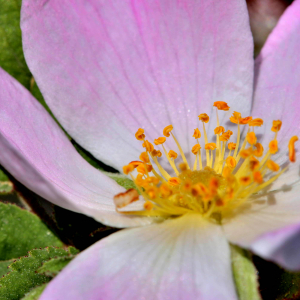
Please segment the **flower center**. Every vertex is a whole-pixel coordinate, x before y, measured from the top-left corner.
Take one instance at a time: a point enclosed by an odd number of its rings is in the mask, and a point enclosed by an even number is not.
[[[251,202],[251,195],[256,194],[276,180],[287,168],[281,169],[279,165],[270,158],[278,151],[277,135],[281,128],[282,122],[279,120],[275,120],[271,129],[274,133],[274,139],[270,141],[267,152],[257,140],[255,133],[255,127],[263,125],[263,120],[259,118],[254,118],[250,116],[243,118],[239,112],[234,112],[230,119],[232,123],[237,124],[237,138],[235,142],[229,142],[233,132],[219,125],[218,110],[228,111],[230,107],[224,102],[218,101],[213,104],[216,109],[217,125],[214,131],[216,142],[208,142],[205,124],[209,122],[209,117],[206,113],[199,114],[199,119],[202,124],[202,130],[205,142],[202,148],[199,141],[201,134],[199,128],[194,129],[195,145],[190,149],[195,158],[192,168],[188,163],[183,151],[173,132],[173,126],[169,125],[164,128],[163,136],[154,140],[157,150],[146,138],[144,130],[140,128],[135,135],[136,139],[141,141],[145,151],[141,153],[139,161],[133,161],[123,167],[124,173],[130,175],[135,184],[137,189],[144,199],[144,210],[136,211],[122,211],[121,208],[139,199],[137,190],[131,189],[115,196],[114,201],[118,212],[128,214],[166,217],[182,215],[191,212],[195,212],[213,220],[219,221],[223,218],[233,213],[244,204]],[[175,142],[181,157],[181,161],[177,166],[175,162],[179,155],[173,150],[167,150],[164,144],[167,138],[172,138]],[[158,163],[163,151],[176,176],[172,176]],[[294,135],[290,140],[288,145],[290,162],[295,162],[295,149],[294,145],[298,138]],[[241,141],[241,126],[249,126],[245,139]]]

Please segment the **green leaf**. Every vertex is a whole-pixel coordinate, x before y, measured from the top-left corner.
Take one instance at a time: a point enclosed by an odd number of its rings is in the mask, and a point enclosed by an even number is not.
[[[11,265],[14,261],[15,260],[9,260],[5,261],[0,261],[0,277],[1,277],[11,271],[10,270],[9,267],[8,269],[9,265]]]
[[[47,227],[37,216],[14,205],[8,204],[0,203],[0,260],[7,260],[26,255],[28,251],[34,248],[43,248],[49,246],[61,247],[63,244]]]
[[[126,189],[128,189],[132,188],[136,189],[136,187],[133,181],[126,176],[121,174],[116,173],[104,172],[103,172],[104,174],[117,182],[118,184]]]
[[[0,279],[0,300],[17,300],[23,297],[27,293],[31,291],[31,289],[46,283],[50,281],[52,277],[42,274],[38,273],[37,271],[44,263],[53,258],[62,257],[73,257],[74,250],[59,248],[49,247],[45,249],[37,249],[29,251],[29,256],[22,257],[10,265],[11,272],[6,275]]]
[[[37,271],[38,273],[43,274],[50,277],[54,277],[56,275],[72,260],[74,256],[69,256],[71,257],[63,257],[51,259],[51,260],[44,263],[42,267],[40,267]]]
[[[242,249],[235,245],[231,245],[231,251],[232,267],[234,279],[238,295],[240,300],[260,300],[261,298],[258,287],[257,271],[252,261],[250,252]]]
[[[20,300],[38,300],[40,295],[41,295],[45,288],[46,288],[47,284],[43,284],[43,285],[36,287],[30,291],[31,292],[25,294],[25,296]]]

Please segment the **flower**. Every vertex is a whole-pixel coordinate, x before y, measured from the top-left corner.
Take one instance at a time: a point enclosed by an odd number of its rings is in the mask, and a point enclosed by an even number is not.
[[[269,148],[275,153],[269,168],[275,169],[287,161],[287,147],[290,137],[299,135],[299,81],[300,66],[296,63],[300,46],[298,37],[300,2],[296,1],[287,9],[266,43],[259,57],[253,62],[253,44],[248,22],[246,4],[242,1],[154,1],[146,0],[86,1],[80,0],[72,2],[63,0],[35,1],[24,0],[22,8],[23,47],[28,64],[49,106],[64,128],[82,145],[99,159],[121,171],[124,164],[133,161],[124,171],[130,174],[132,168],[142,166],[139,171],[147,173],[147,153],[142,155],[139,146],[145,135],[143,152],[154,151],[153,140],[171,150],[176,149],[176,142],[171,142],[172,127],[187,161],[198,156],[199,146],[193,148],[199,134],[195,129],[197,116],[205,123],[207,140],[212,142],[205,148],[204,143],[201,151],[208,151],[207,162],[218,145],[213,142],[216,126],[216,114],[210,114],[214,102],[226,103],[234,109],[231,126],[241,123],[261,124],[246,138],[250,144],[259,141],[266,149],[276,133],[271,130],[274,120],[282,120],[280,132]],[[292,239],[299,228],[299,155],[295,151],[296,160],[272,185],[270,190],[257,196],[257,201],[220,225],[195,212],[158,222],[157,217],[117,213],[112,199],[117,194],[123,193],[116,202],[121,206],[137,199],[133,191],[129,194],[114,182],[87,164],[72,147],[67,138],[38,102],[4,71],[0,71],[0,163],[18,180],[43,197],[66,208],[89,215],[106,224],[117,227],[137,227],[120,231],[98,242],[80,254],[50,283],[40,299],[237,299],[231,271],[229,241],[293,268],[300,267],[297,255],[288,255],[296,240]],[[222,142],[237,140],[237,131],[216,129]],[[130,210],[150,212],[154,205],[149,199],[144,209],[142,200],[129,204]],[[210,193],[217,193],[218,181],[212,180]],[[237,165],[233,155],[226,163],[231,169]],[[227,106],[223,105],[226,109],[220,120],[220,125],[227,127],[225,120]],[[167,161],[161,154],[160,165],[167,170]],[[181,182],[175,176],[171,182],[174,188]],[[233,152],[238,150],[238,143],[229,145]],[[263,150],[259,145],[255,150],[258,158]],[[258,183],[265,178],[255,174]],[[163,131],[166,140],[158,139]],[[175,164],[173,152],[169,160]],[[141,154],[142,165],[136,161]],[[258,163],[252,158],[252,168]],[[291,146],[291,159],[295,155]],[[274,130],[280,127],[276,122]]]

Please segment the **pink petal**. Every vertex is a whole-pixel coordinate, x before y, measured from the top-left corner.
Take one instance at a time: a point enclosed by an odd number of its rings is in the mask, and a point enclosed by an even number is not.
[[[80,254],[48,285],[40,300],[63,300],[67,299],[78,300],[107,300],[128,300],[136,299],[153,300],[178,299],[197,300],[237,299],[232,276],[229,245],[224,237],[221,227],[207,222],[198,215],[187,215],[176,219],[166,221],[161,224],[148,226],[140,228],[123,230],[106,238],[95,244]]]
[[[76,151],[63,132],[40,104],[31,95],[26,89],[0,68],[0,162],[14,177],[33,191],[51,202],[68,209],[89,215],[102,222],[117,227],[121,227],[141,225],[152,223],[150,218],[128,218],[116,213],[112,197],[125,189],[88,164]]]
[[[283,124],[278,136],[279,145],[286,148],[289,138],[294,135],[299,135],[300,131],[299,119],[300,107],[300,86],[299,82],[300,70],[299,58],[300,46],[299,32],[300,28],[300,1],[296,0],[286,10],[273,31],[270,35],[255,63],[255,86],[254,99],[252,113],[253,117],[260,117],[264,119],[264,126],[256,132],[263,135],[262,140],[268,143],[274,137],[274,133],[270,131],[272,125],[272,121],[278,119],[282,120]]]
[[[286,184],[280,189],[269,192],[263,193],[252,198],[257,200],[256,202],[252,202],[252,207],[241,211],[231,219],[226,221],[223,226],[227,238],[233,243],[246,248],[251,248],[251,245],[261,236],[268,233],[288,226],[300,223],[300,202],[299,196],[300,188],[299,184],[291,185]]]
[[[152,140],[162,135],[163,128],[172,123],[175,127],[175,133],[183,146],[185,152],[189,153],[194,143],[193,130],[198,126],[197,115],[204,112],[211,113],[213,101],[227,101],[232,104],[245,115],[249,113],[252,93],[253,61],[253,45],[246,5],[243,1],[235,0],[226,2],[210,0],[205,1],[187,0],[179,1],[125,0],[109,1],[103,0],[79,1],[54,0],[50,1],[34,1],[24,0],[22,10],[23,45],[28,64],[48,104],[60,122],[75,139],[80,144],[104,162],[120,170],[122,166],[132,160],[136,160],[143,148],[133,135],[139,127],[145,128],[148,138]],[[170,147],[174,147],[174,143],[170,143]]]
[[[298,225],[290,226],[286,228],[273,232],[264,235],[256,240],[251,246],[252,251],[266,259],[268,259],[276,262],[285,268],[294,271],[300,271],[300,227],[298,223]]]

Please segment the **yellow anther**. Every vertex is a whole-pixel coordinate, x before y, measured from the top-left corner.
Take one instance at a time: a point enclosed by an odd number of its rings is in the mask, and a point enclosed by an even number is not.
[[[142,152],[140,156],[138,157],[140,158],[142,162],[147,163],[149,163],[150,162],[148,153],[146,152]]]
[[[165,127],[163,131],[163,135],[166,137],[169,137],[170,136],[170,132],[173,130],[173,126],[171,125],[169,125]]]
[[[240,156],[245,159],[246,158],[250,156],[250,154],[251,156],[253,152],[251,148],[250,148],[240,151]]]
[[[269,150],[271,154],[275,154],[278,150],[278,144],[277,140],[272,140],[269,144]]]
[[[228,156],[226,159],[226,163],[229,168],[233,168],[232,169],[236,167],[236,161],[232,156]]]
[[[248,122],[249,126],[259,126],[263,125],[263,120],[260,118],[256,118],[254,119],[252,119],[249,123]]]
[[[267,168],[274,172],[275,172],[279,171],[280,167],[278,164],[271,160],[268,160],[266,164]]]
[[[262,175],[260,171],[254,171],[253,174],[253,178],[254,182],[259,183],[259,184],[263,183],[263,179]]]
[[[143,140],[145,138],[144,129],[139,128],[136,133],[135,136],[137,140]]]
[[[189,169],[188,168],[188,167],[186,163],[180,163],[178,166],[181,171],[182,172],[183,172]]]
[[[166,140],[166,138],[164,137],[160,137],[154,140],[154,144],[157,145],[163,144]]]
[[[152,145],[148,140],[145,140],[143,144],[142,145],[148,152],[152,152],[154,149],[153,143]]]
[[[161,194],[163,198],[165,198],[169,197],[172,193],[172,191],[169,186],[165,183],[163,183],[160,187],[159,189]]]
[[[128,175],[130,173],[134,170],[135,167],[131,164],[129,164],[124,166],[123,165],[123,170],[124,174]]]
[[[215,128],[214,131],[215,134],[219,134],[225,132],[225,128],[223,126],[219,126]]]
[[[243,118],[241,118],[241,114],[239,112],[235,112],[234,111],[233,116],[230,117],[230,121],[233,123],[243,125],[248,124],[252,119],[252,117],[250,116]]]
[[[152,156],[157,157],[155,156],[160,157],[162,156],[162,154],[160,150],[156,150],[154,149],[151,153]]]
[[[215,147],[217,147],[215,143],[209,143],[205,144],[205,150],[213,150],[217,148]]]
[[[151,201],[146,201],[144,204],[144,208],[149,211],[151,211],[152,210],[154,205],[153,204]]]
[[[201,136],[200,130],[197,128],[193,130],[195,131],[194,132],[193,137],[196,139],[200,138]]]
[[[128,164],[131,165],[135,168],[139,166],[141,164],[143,164],[143,162],[139,161],[132,161]]]
[[[249,132],[248,134],[247,132],[246,139],[247,137],[247,142],[252,145],[256,144],[257,140],[256,136],[254,132]]]
[[[220,110],[228,111],[230,108],[227,104],[226,102],[221,101],[217,101],[215,102],[214,102],[213,106]]]
[[[231,142],[229,143],[228,144],[228,149],[231,150],[235,150],[236,146],[236,143]]]
[[[151,176],[152,177],[147,177],[145,180],[146,183],[148,184],[152,184],[157,185],[160,181],[157,177]]]
[[[152,171],[152,167],[151,165],[147,165],[146,163],[146,170],[145,168],[145,164],[141,164],[137,167],[137,171],[142,174],[147,174],[147,172],[151,172]]]
[[[244,176],[239,179],[240,183],[241,184],[245,186],[249,185],[251,182],[251,178],[248,176]]]
[[[170,150],[168,154],[169,157],[175,159],[176,159],[178,155],[175,151],[171,150]]]
[[[252,171],[258,168],[260,163],[259,160],[258,160],[253,156],[251,157],[250,158],[249,167]]]
[[[264,150],[263,146],[259,143],[257,143],[254,145],[256,148],[257,149],[253,151],[253,155],[258,156],[256,157],[261,157],[263,154]]]
[[[191,152],[195,155],[196,155],[201,148],[202,147],[198,144],[195,144],[192,148]]]
[[[296,160],[295,149],[295,145],[294,145],[297,140],[298,142],[298,138],[297,136],[293,136],[290,140],[288,145],[289,153],[289,159],[291,162],[295,162]]]
[[[168,184],[172,186],[176,186],[176,185],[180,184],[180,179],[177,177],[172,177],[168,180]]]
[[[209,116],[205,113],[203,113],[198,116],[200,121],[205,122],[203,123],[208,123],[209,121]]]
[[[276,132],[280,131],[282,125],[282,121],[278,120],[274,120],[272,126],[271,130],[274,132]]]

